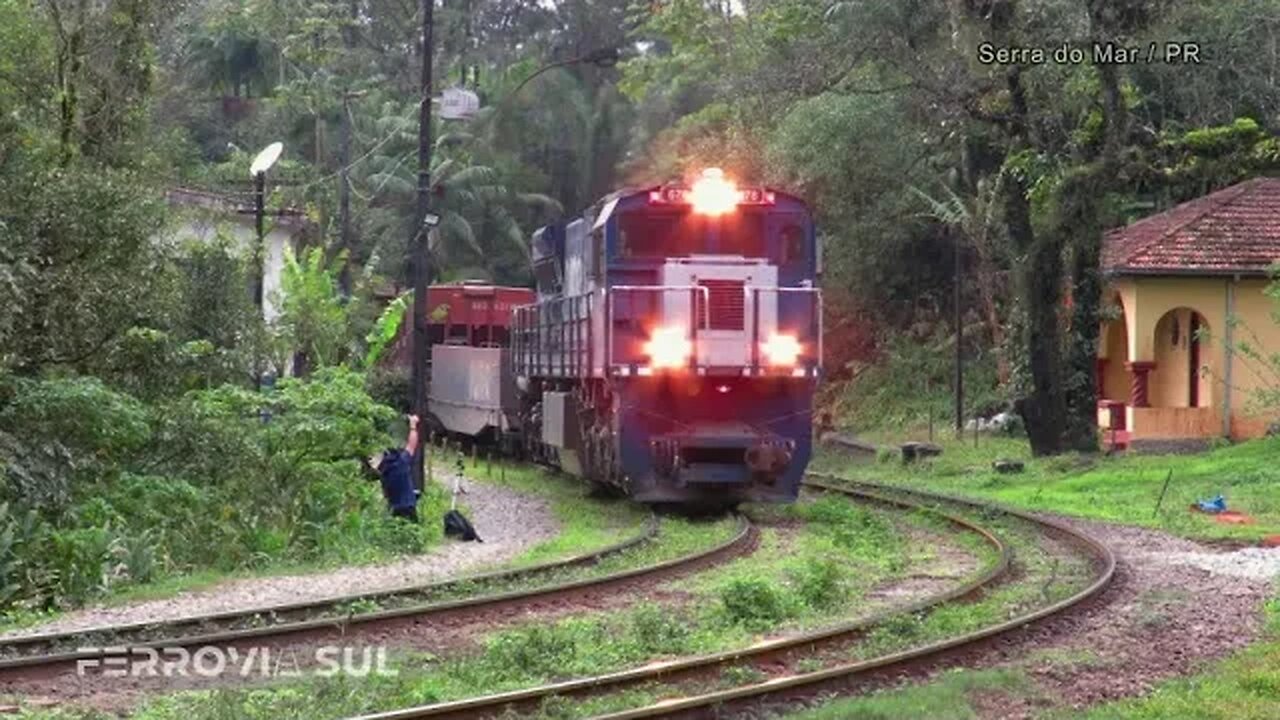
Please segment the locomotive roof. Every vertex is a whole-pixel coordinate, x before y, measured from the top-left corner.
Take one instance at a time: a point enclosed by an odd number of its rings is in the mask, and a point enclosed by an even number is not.
[[[595,203],[577,216],[584,218],[594,218],[592,225],[593,230],[599,227],[611,217],[613,210],[619,201],[638,195],[644,195],[675,183],[639,186],[633,186],[622,188],[602,197]],[[790,193],[765,186],[758,186],[762,189],[773,192],[776,196],[807,205],[802,199]]]

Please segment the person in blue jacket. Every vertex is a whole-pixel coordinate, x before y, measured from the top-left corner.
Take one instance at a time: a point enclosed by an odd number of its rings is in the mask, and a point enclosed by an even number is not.
[[[384,495],[393,515],[415,523],[419,521],[416,509],[418,494],[413,482],[413,467],[419,448],[419,416],[410,414],[408,436],[404,448],[391,448],[368,458],[368,464],[379,475]]]

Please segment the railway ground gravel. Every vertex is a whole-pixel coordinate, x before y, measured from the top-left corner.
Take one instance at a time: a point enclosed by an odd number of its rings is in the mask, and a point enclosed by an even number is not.
[[[1155,530],[1069,518],[1058,518],[1106,543],[1117,556],[1117,573],[1111,585],[1097,598],[1072,611],[976,647],[900,673],[894,682],[863,685],[861,691],[884,690],[881,696],[838,701],[808,712],[776,712],[772,716],[809,720],[853,716],[869,707],[899,711],[932,696],[949,697],[956,716],[983,720],[1024,720],[1073,717],[1080,712],[1111,701],[1145,695],[1162,681],[1196,672],[1246,647],[1263,631],[1263,605],[1272,595],[1270,576],[1261,572],[1239,573],[1240,560],[1255,555],[1203,544]]]
[[[1072,614],[1043,628],[1045,642],[1037,644],[1037,652],[1020,660],[1040,691],[1038,703],[1054,708],[1080,709],[1115,699],[1145,694],[1162,680],[1192,672],[1249,644],[1262,631],[1263,605],[1271,594],[1271,583],[1262,576],[1242,576],[1236,572],[1238,552],[1224,552],[1158,531],[1079,520],[1067,521],[1108,544],[1118,556],[1118,572],[1111,588],[1084,613]],[[981,714],[985,717],[1003,720],[1034,717],[1045,709],[1016,702]]]
[[[362,592],[373,592],[429,583],[463,575],[508,561],[535,545],[555,536],[561,527],[546,499],[483,481],[466,480],[467,494],[459,499],[468,508],[468,516],[484,543],[446,541],[424,554],[375,565],[346,567],[315,573],[252,578],[225,582],[202,590],[184,592],[169,598],[112,606],[98,605],[71,612],[50,622],[0,635],[0,639],[35,633],[71,631],[104,625],[174,620],[184,617],[300,601],[319,600]],[[422,522],[441,522],[441,518],[423,517]],[[447,487],[452,487],[452,478],[446,479]]]

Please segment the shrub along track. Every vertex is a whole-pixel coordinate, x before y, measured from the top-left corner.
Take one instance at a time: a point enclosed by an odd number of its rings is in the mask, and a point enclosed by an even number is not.
[[[638,668],[488,696],[364,716],[358,720],[415,720],[421,718],[523,717],[536,714],[544,702],[617,691],[632,686],[658,682],[687,682],[716,676],[724,669],[744,664],[753,665],[798,661],[818,648],[857,640],[889,618],[923,611],[942,604],[978,594],[1005,578],[1011,569],[1012,551],[995,533],[969,519],[922,505],[918,502],[877,492],[823,486],[811,484],[812,489],[840,494],[861,501],[911,511],[920,511],[944,521],[961,531],[974,534],[991,547],[995,559],[959,586],[889,610],[871,617],[789,637],[759,643],[748,648],[655,663]]]
[[[760,643],[749,648],[703,656],[677,659],[614,673],[477,698],[363,716],[355,720],[402,720],[531,716],[547,703],[556,708],[565,697],[597,696],[634,687],[663,689],[658,684],[682,683],[687,687],[704,688],[721,680],[724,669],[739,667],[774,675],[764,682],[662,700],[651,705],[600,716],[616,720],[635,718],[729,716],[736,709],[757,701],[806,697],[927,662],[1070,609],[1102,592],[1115,572],[1116,558],[1107,546],[1065,525],[1013,509],[932,493],[811,475],[805,486],[814,491],[841,494],[855,499],[931,513],[964,530],[978,533],[999,552],[996,561],[957,588],[861,620],[795,636]],[[850,662],[846,660],[813,672],[792,671],[800,660],[823,656],[834,657],[878,629],[892,628],[893,620],[920,614],[948,603],[978,597],[1006,581],[1023,580],[1039,584],[1042,580],[1012,566],[1013,551],[993,531],[967,518],[937,509],[942,505],[959,506],[965,513],[1006,519],[1033,527],[1037,532],[1084,553],[1091,574],[1084,586],[1062,599],[1033,607],[1005,621],[921,646]],[[1052,572],[1041,591],[1047,599],[1048,586],[1058,580],[1058,562],[1053,560]]]
[[[641,534],[600,550],[525,568],[494,572],[403,589],[185,618],[163,623],[108,626],[71,632],[39,634],[6,639],[0,646],[0,683],[46,678],[65,672],[69,665],[84,660],[129,657],[138,660],[138,650],[155,649],[189,648],[200,646],[244,647],[250,640],[254,644],[286,640],[289,645],[327,638],[376,631],[428,621],[464,621],[562,602],[582,595],[623,587],[637,581],[650,582],[682,575],[753,550],[757,534],[755,528],[741,515],[734,537],[717,545],[661,562],[602,575],[509,590],[511,583],[585,567],[656,539],[659,528],[658,518],[650,516]]]

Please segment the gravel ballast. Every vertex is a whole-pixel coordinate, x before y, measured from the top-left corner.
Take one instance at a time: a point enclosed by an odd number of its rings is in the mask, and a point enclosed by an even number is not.
[[[1233,552],[1221,553],[1189,552],[1168,554],[1162,559],[1166,562],[1188,565],[1202,569],[1212,574],[1256,580],[1268,580],[1280,575],[1280,548],[1245,548]]]
[[[1263,604],[1271,594],[1270,576],[1251,568],[1247,577],[1240,574],[1244,559],[1256,556],[1255,549],[1218,553],[1211,547],[1154,530],[1063,517],[1064,521],[1111,546],[1118,560],[1116,577],[1101,597],[1080,610],[1038,624],[988,650],[971,655],[963,663],[970,667],[1013,667],[1025,671],[1035,686],[1030,695],[990,693],[976,707],[981,720],[1030,720],[1054,709],[1079,710],[1107,702],[1149,693],[1160,681],[1194,672],[1245,647],[1260,634]]]
[[[363,592],[374,592],[444,580],[508,561],[536,544],[555,537],[560,527],[545,499],[491,484],[468,480],[463,482],[467,493],[459,498],[483,543],[446,541],[425,554],[376,565],[347,567],[311,574],[274,576],[228,581],[200,591],[183,592],[173,597],[114,606],[94,606],[75,611],[44,624],[0,635],[0,639],[30,634],[71,631],[105,625],[174,620],[184,617],[287,603],[318,600]],[[422,522],[439,523],[441,518],[423,517]],[[453,478],[448,478],[445,487],[452,488]]]

